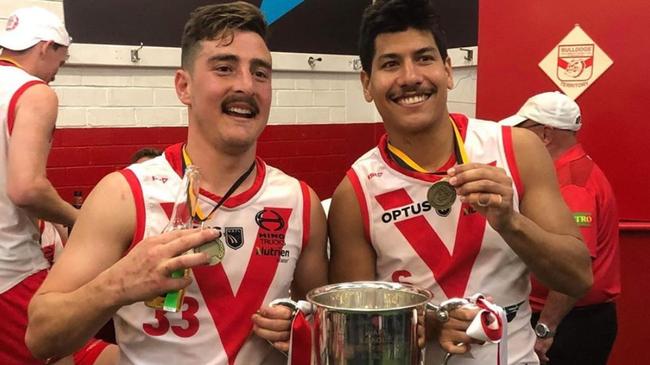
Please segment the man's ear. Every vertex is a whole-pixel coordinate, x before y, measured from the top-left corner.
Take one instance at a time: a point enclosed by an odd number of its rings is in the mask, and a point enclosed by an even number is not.
[[[175,87],[178,99],[184,104],[191,107],[191,77],[190,73],[186,70],[182,69],[177,69],[175,75]]]
[[[454,85],[452,67],[451,59],[448,55],[447,57],[444,63],[445,63],[445,70],[447,74],[447,89],[451,90],[452,89]]]
[[[545,146],[547,146],[553,141],[555,128],[547,126],[543,126],[541,139]]]
[[[360,74],[360,80],[362,84],[364,97],[367,102],[372,102],[373,100],[372,96],[369,91],[370,77],[365,71],[361,71]]]

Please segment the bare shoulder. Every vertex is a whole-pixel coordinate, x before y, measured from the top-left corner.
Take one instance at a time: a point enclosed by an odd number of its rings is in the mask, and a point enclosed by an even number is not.
[[[51,290],[62,291],[73,290],[86,283],[108,268],[122,257],[132,242],[136,224],[135,202],[129,184],[120,172],[113,172],[102,179],[89,195],[84,204],[63,252],[50,272],[46,281],[43,286],[44,291]]]
[[[38,83],[26,89],[18,100],[17,105],[19,109],[23,107],[39,109],[40,108],[54,107],[58,106],[58,97],[52,88],[45,84]]]
[[[330,282],[336,282],[360,280],[374,280],[376,275],[375,270],[376,254],[364,231],[364,224],[359,203],[352,185],[348,177],[345,177],[336,189],[333,195],[328,218],[328,223],[331,249],[330,268]]]

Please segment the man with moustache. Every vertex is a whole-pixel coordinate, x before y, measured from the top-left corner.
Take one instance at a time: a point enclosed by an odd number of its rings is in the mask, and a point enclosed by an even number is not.
[[[325,218],[317,196],[307,185],[266,164],[255,155],[257,139],[267,123],[271,101],[271,55],[265,42],[266,25],[259,9],[245,1],[199,7],[193,12],[185,26],[182,43],[182,67],[175,74],[175,85],[179,99],[188,106],[188,134],[186,143],[168,147],[162,156],[109,175],[100,182],[85,202],[66,249],[31,303],[27,344],[39,358],[69,353],[79,347],[110,318],[114,317],[121,364],[278,364],[286,362],[286,357],[264,340],[273,339],[274,327],[254,335],[252,317],[271,320],[288,315],[288,309],[266,307],[271,300],[291,294],[296,300],[326,281]],[[213,228],[174,231],[160,234],[169,220],[165,208],[173,204],[185,169],[190,165],[198,166],[201,178],[198,208],[192,210],[194,220]],[[186,289],[184,303],[177,314],[149,308],[142,302],[180,288]],[[204,253],[185,253],[221,236],[229,243],[222,261],[214,266],[205,266],[212,259]],[[171,272],[191,268],[191,276],[171,278]]]
[[[535,136],[527,131],[501,127],[494,123],[475,120],[447,111],[447,90],[453,86],[451,62],[446,52],[446,42],[436,13],[429,0],[377,0],[364,11],[360,34],[361,80],[366,101],[374,103],[382,117],[386,132],[377,146],[356,161],[334,193],[329,215],[331,251],[330,280],[336,282],[359,280],[399,281],[430,289],[437,303],[453,297],[467,297],[477,292],[487,295],[508,312],[508,364],[538,364],[534,349],[535,336],[530,327],[529,271],[555,290],[572,295],[583,295],[592,283],[588,252],[555,183],[551,159]],[[427,317],[427,364],[440,364],[446,351],[454,354],[450,364],[495,364],[499,362],[496,344],[481,346],[464,332],[478,311],[462,308],[450,311],[450,319],[442,324],[431,316]]]

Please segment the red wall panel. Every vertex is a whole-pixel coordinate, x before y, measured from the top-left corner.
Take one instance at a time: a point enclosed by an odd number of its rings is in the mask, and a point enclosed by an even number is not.
[[[650,94],[650,76],[645,70],[650,54],[648,39],[648,25],[650,21],[650,2],[646,0],[629,0],[622,2],[602,0],[551,0],[539,1],[503,0],[499,1],[481,0],[479,4],[479,37],[480,59],[478,66],[477,95],[477,117],[487,119],[498,120],[514,113],[530,95],[558,88],[539,68],[538,64],[577,23],[609,56],[615,63],[576,100],[582,109],[584,125],[578,136],[585,148],[606,173],[612,184],[618,201],[622,220],[650,222],[650,200],[647,190],[650,185],[650,159],[650,129],[647,123],[647,101]],[[648,298],[650,275],[650,232],[626,231],[621,233],[622,283],[622,294],[618,303],[619,333],[609,365],[650,364],[650,353],[646,350],[650,317],[646,313],[650,303]]]
[[[492,1],[484,0],[479,2],[479,37],[480,59],[478,66],[477,95],[477,117],[498,120],[514,113],[528,97],[536,93],[557,89],[554,83],[539,69],[538,64],[577,23],[607,53],[614,63],[607,71],[576,100],[582,108],[584,125],[579,137],[586,149],[608,176],[617,194],[622,219],[644,218],[650,220],[650,200],[646,191],[650,183],[650,161],[647,157],[650,152],[650,128],[647,122],[647,101],[650,94],[650,75],[646,71],[650,53],[648,38],[648,25],[650,21],[650,0],[627,0],[623,2],[583,0],[568,1],[560,0],[532,1],[510,0]]]
[[[382,123],[360,123],[354,124],[309,125],[272,125],[267,127],[260,138],[258,145],[258,154],[270,164],[308,183],[322,199],[329,198],[353,161],[366,151],[375,145],[383,131]],[[94,185],[104,176],[127,165],[132,154],[141,147],[155,147],[163,150],[167,145],[186,140],[186,128],[181,127],[160,128],[96,128],[62,129],[56,131],[48,163],[48,177],[64,199],[71,201],[73,191],[81,190],[86,197]]]

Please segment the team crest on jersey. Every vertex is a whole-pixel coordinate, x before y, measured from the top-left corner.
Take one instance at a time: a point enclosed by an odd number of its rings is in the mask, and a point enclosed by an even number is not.
[[[258,226],[263,229],[269,231],[279,231],[283,229],[286,223],[282,217],[279,213],[272,209],[265,209],[258,212],[255,217],[255,221]]]
[[[242,247],[244,243],[244,235],[242,227],[224,227],[224,239],[227,246],[233,249],[238,249]]]

